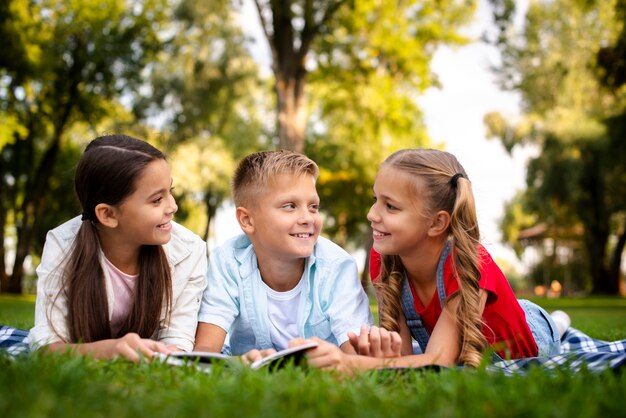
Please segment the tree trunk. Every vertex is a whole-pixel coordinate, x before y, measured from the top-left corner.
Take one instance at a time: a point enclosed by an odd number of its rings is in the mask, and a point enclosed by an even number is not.
[[[342,0],[332,0],[321,2],[305,1],[303,7],[303,13],[297,17],[293,16],[292,1],[271,1],[255,0],[261,25],[272,52],[272,68],[276,81],[277,109],[279,144],[281,148],[300,152],[304,151],[304,145],[307,117],[307,104],[305,94],[306,72],[305,63],[313,41],[319,34],[321,29],[330,21],[337,10],[346,2]],[[294,27],[294,21],[298,21],[299,28]]]
[[[22,220],[21,224],[17,229],[17,242],[15,258],[12,274],[9,279],[7,293],[22,294],[22,281],[24,273],[23,263],[28,255],[31,247],[34,232],[40,219],[42,218],[46,204],[47,193],[51,176],[60,150],[60,142],[65,123],[63,121],[63,126],[57,127],[53,141],[51,145],[44,155],[36,172],[35,177],[28,188],[21,208]]]
[[[276,91],[278,107],[278,123],[279,145],[281,149],[286,149],[301,153],[304,149],[307,118],[307,101],[304,93],[305,79],[304,75],[278,73],[276,76]]]
[[[607,248],[610,232],[609,217],[604,200],[606,192],[606,187],[601,168],[603,159],[596,148],[591,147],[587,149],[583,148],[585,152],[583,156],[584,170],[585,175],[581,177],[580,188],[586,192],[580,206],[578,214],[585,228],[584,240],[589,260],[589,267],[593,285],[592,293],[617,295],[619,291],[618,283],[612,284],[609,278],[609,273],[607,267]]]
[[[5,240],[6,216],[6,209],[4,205],[4,202],[0,202],[0,293],[5,292],[9,285],[9,277],[6,271],[5,258],[5,248],[4,244]],[[2,181],[0,181],[0,195],[3,199],[7,197],[6,196]]]
[[[616,245],[611,256],[608,272],[608,278],[609,285],[611,289],[616,289],[615,294],[619,293],[620,284],[620,280],[621,264],[622,256],[626,243],[626,227],[622,227],[622,233],[618,237]]]
[[[373,243],[373,239],[372,234],[368,234],[366,240],[364,248],[366,252],[366,255],[362,273],[361,274],[361,283],[364,289],[368,290],[371,286],[371,279],[369,271],[371,250]]]
[[[203,239],[208,242],[210,234],[211,223],[215,216],[218,207],[221,202],[220,199],[214,196],[213,192],[209,189],[206,193],[204,202],[206,206],[207,221]]]
[[[585,239],[585,245],[587,249],[589,267],[589,271],[592,281],[592,294],[617,294],[618,289],[611,289],[608,279],[608,273],[605,264],[606,253],[605,248],[606,241],[602,242],[592,236],[587,236]],[[588,233],[586,234],[593,235]]]

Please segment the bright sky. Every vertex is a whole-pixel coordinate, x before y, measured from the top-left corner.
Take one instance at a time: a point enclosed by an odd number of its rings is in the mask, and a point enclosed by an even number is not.
[[[431,138],[436,142],[445,142],[446,149],[457,157],[466,170],[472,182],[483,242],[494,258],[507,260],[518,268],[522,268],[513,251],[502,244],[499,224],[504,212],[504,204],[525,186],[526,162],[531,152],[527,150],[516,150],[511,158],[497,139],[487,140],[483,118],[486,113],[497,110],[508,117],[515,117],[519,111],[519,95],[499,90],[489,66],[498,62],[498,52],[493,48],[479,41],[459,48],[442,47],[436,52],[431,68],[440,78],[442,89],[430,89],[420,101]],[[475,21],[467,32],[476,39],[491,23],[490,10],[486,0],[480,0]],[[518,7],[523,7],[526,2],[517,2]]]
[[[486,113],[496,110],[507,116],[514,116],[518,113],[519,99],[515,94],[501,91],[496,84],[494,76],[489,69],[489,65],[497,62],[498,56],[496,50],[480,42],[476,42],[459,48],[442,47],[436,52],[432,64],[433,71],[439,76],[443,88],[429,90],[419,101],[424,113],[427,126],[434,143],[444,143],[447,150],[455,154],[466,170],[473,184],[483,242],[494,258],[508,261],[519,269],[524,269],[511,249],[501,244],[501,236],[498,225],[503,214],[503,207],[525,183],[525,165],[529,151],[516,151],[511,158],[497,140],[486,140],[483,117]],[[234,221],[234,208],[228,207],[218,212],[213,238],[209,245],[217,245],[241,230],[229,221]],[[476,38],[490,25],[490,12],[486,0],[480,0],[475,22],[468,29],[467,33]],[[243,25],[255,36],[261,36],[255,9],[250,0],[245,0],[242,18],[251,24]],[[270,54],[264,39],[260,38],[253,52],[262,65],[268,65]],[[362,259],[362,254],[355,254],[358,260]]]

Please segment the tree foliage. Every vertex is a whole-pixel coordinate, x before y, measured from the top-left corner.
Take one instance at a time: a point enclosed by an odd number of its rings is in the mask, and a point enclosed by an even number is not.
[[[141,83],[141,71],[161,45],[155,29],[163,15],[164,4],[159,0],[136,1],[130,9],[124,0],[46,0],[35,2],[20,0],[7,0],[0,8],[0,33],[7,41],[0,65],[0,119],[4,122],[0,134],[1,165],[0,190],[2,197],[0,217],[0,240],[3,244],[0,256],[1,291],[20,293],[23,265],[47,208],[57,161],[65,153],[71,139],[67,134],[71,127],[81,123],[94,127],[115,108],[114,100],[134,90]],[[15,225],[15,255],[11,275],[5,273],[5,236],[9,224]]]
[[[570,231],[580,225],[583,231],[582,238],[594,292],[617,293],[619,284],[620,260],[624,249],[626,212],[626,155],[623,138],[626,103],[625,90],[616,87],[614,73],[622,62],[617,59],[607,66],[600,65],[609,45],[619,49],[624,27],[623,1],[601,1],[558,0],[530,3],[522,32],[518,33],[510,21],[502,23],[512,16],[512,2],[498,2],[496,10],[502,30],[496,40],[502,54],[502,65],[497,71],[503,86],[521,92],[524,115],[518,123],[510,123],[498,114],[487,115],[485,119],[492,136],[499,137],[508,150],[522,144],[533,144],[541,152],[529,162],[527,188],[522,197],[509,206],[504,228],[513,229],[511,212],[522,205],[535,220],[546,223],[554,231]]]
[[[182,0],[172,9],[171,18],[164,31],[171,34],[163,50],[151,65],[148,80],[149,87],[140,99],[135,102],[134,109],[139,118],[159,127],[166,139],[166,147],[173,151],[171,157],[180,210],[177,218],[207,239],[210,233],[210,225],[220,204],[230,195],[229,182],[236,159],[265,145],[268,140],[262,118],[267,88],[263,84],[258,73],[258,68],[245,47],[246,39],[234,15],[231,3],[226,0],[202,1]],[[203,219],[204,226],[198,218]]]
[[[367,231],[365,215],[371,203],[371,189],[378,164],[391,152],[403,147],[428,145],[430,141],[416,100],[425,89],[437,84],[436,76],[430,71],[430,60],[439,44],[462,44],[466,40],[458,31],[473,15],[475,2],[415,0],[404,2],[395,2],[326,0],[317,2],[308,0],[279,2],[255,0],[264,32],[270,46],[277,99],[279,146],[306,152],[321,165],[319,189],[326,218],[326,233],[343,245],[350,242],[362,244]]]

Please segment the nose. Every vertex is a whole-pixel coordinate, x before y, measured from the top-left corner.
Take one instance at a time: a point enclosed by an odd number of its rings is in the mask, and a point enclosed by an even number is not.
[[[303,224],[308,224],[313,222],[314,220],[314,214],[307,208],[302,208],[301,212],[300,210],[299,222]]]
[[[376,207],[376,203],[374,203],[370,208],[368,212],[367,217],[368,221],[373,222],[377,222],[380,220]]]
[[[173,214],[177,212],[178,208],[174,197],[171,193],[169,196],[168,203],[168,212],[169,214]]]

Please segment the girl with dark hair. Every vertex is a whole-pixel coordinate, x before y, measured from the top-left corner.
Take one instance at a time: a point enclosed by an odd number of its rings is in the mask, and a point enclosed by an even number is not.
[[[392,154],[380,166],[374,185],[374,203],[367,215],[373,230],[372,276],[377,293],[381,329],[362,330],[360,335],[351,335],[352,344],[361,355],[347,356],[321,341],[317,348],[308,351],[309,363],[315,366],[345,369],[357,369],[435,365],[450,366],[460,364],[477,367],[488,349],[496,356],[507,358],[546,357],[560,353],[560,334],[552,317],[540,307],[527,301],[518,301],[504,275],[479,241],[480,236],[471,184],[465,171],[453,155],[443,151],[424,149],[406,149]],[[414,347],[412,337],[420,344]]]
[[[203,290],[206,286],[207,256],[206,243],[199,237],[172,220],[177,207],[171,192],[172,182],[170,169],[163,154],[145,141],[122,135],[98,137],[89,143],[77,166],[75,177],[75,188],[83,210],[82,214],[48,232],[40,264],[37,269],[38,276],[35,324],[28,337],[31,349],[46,347],[50,351],[70,350],[100,358],[124,357],[132,361],[139,361],[141,356],[150,358],[156,352],[167,354],[176,350],[190,351],[193,347],[199,306]]]

